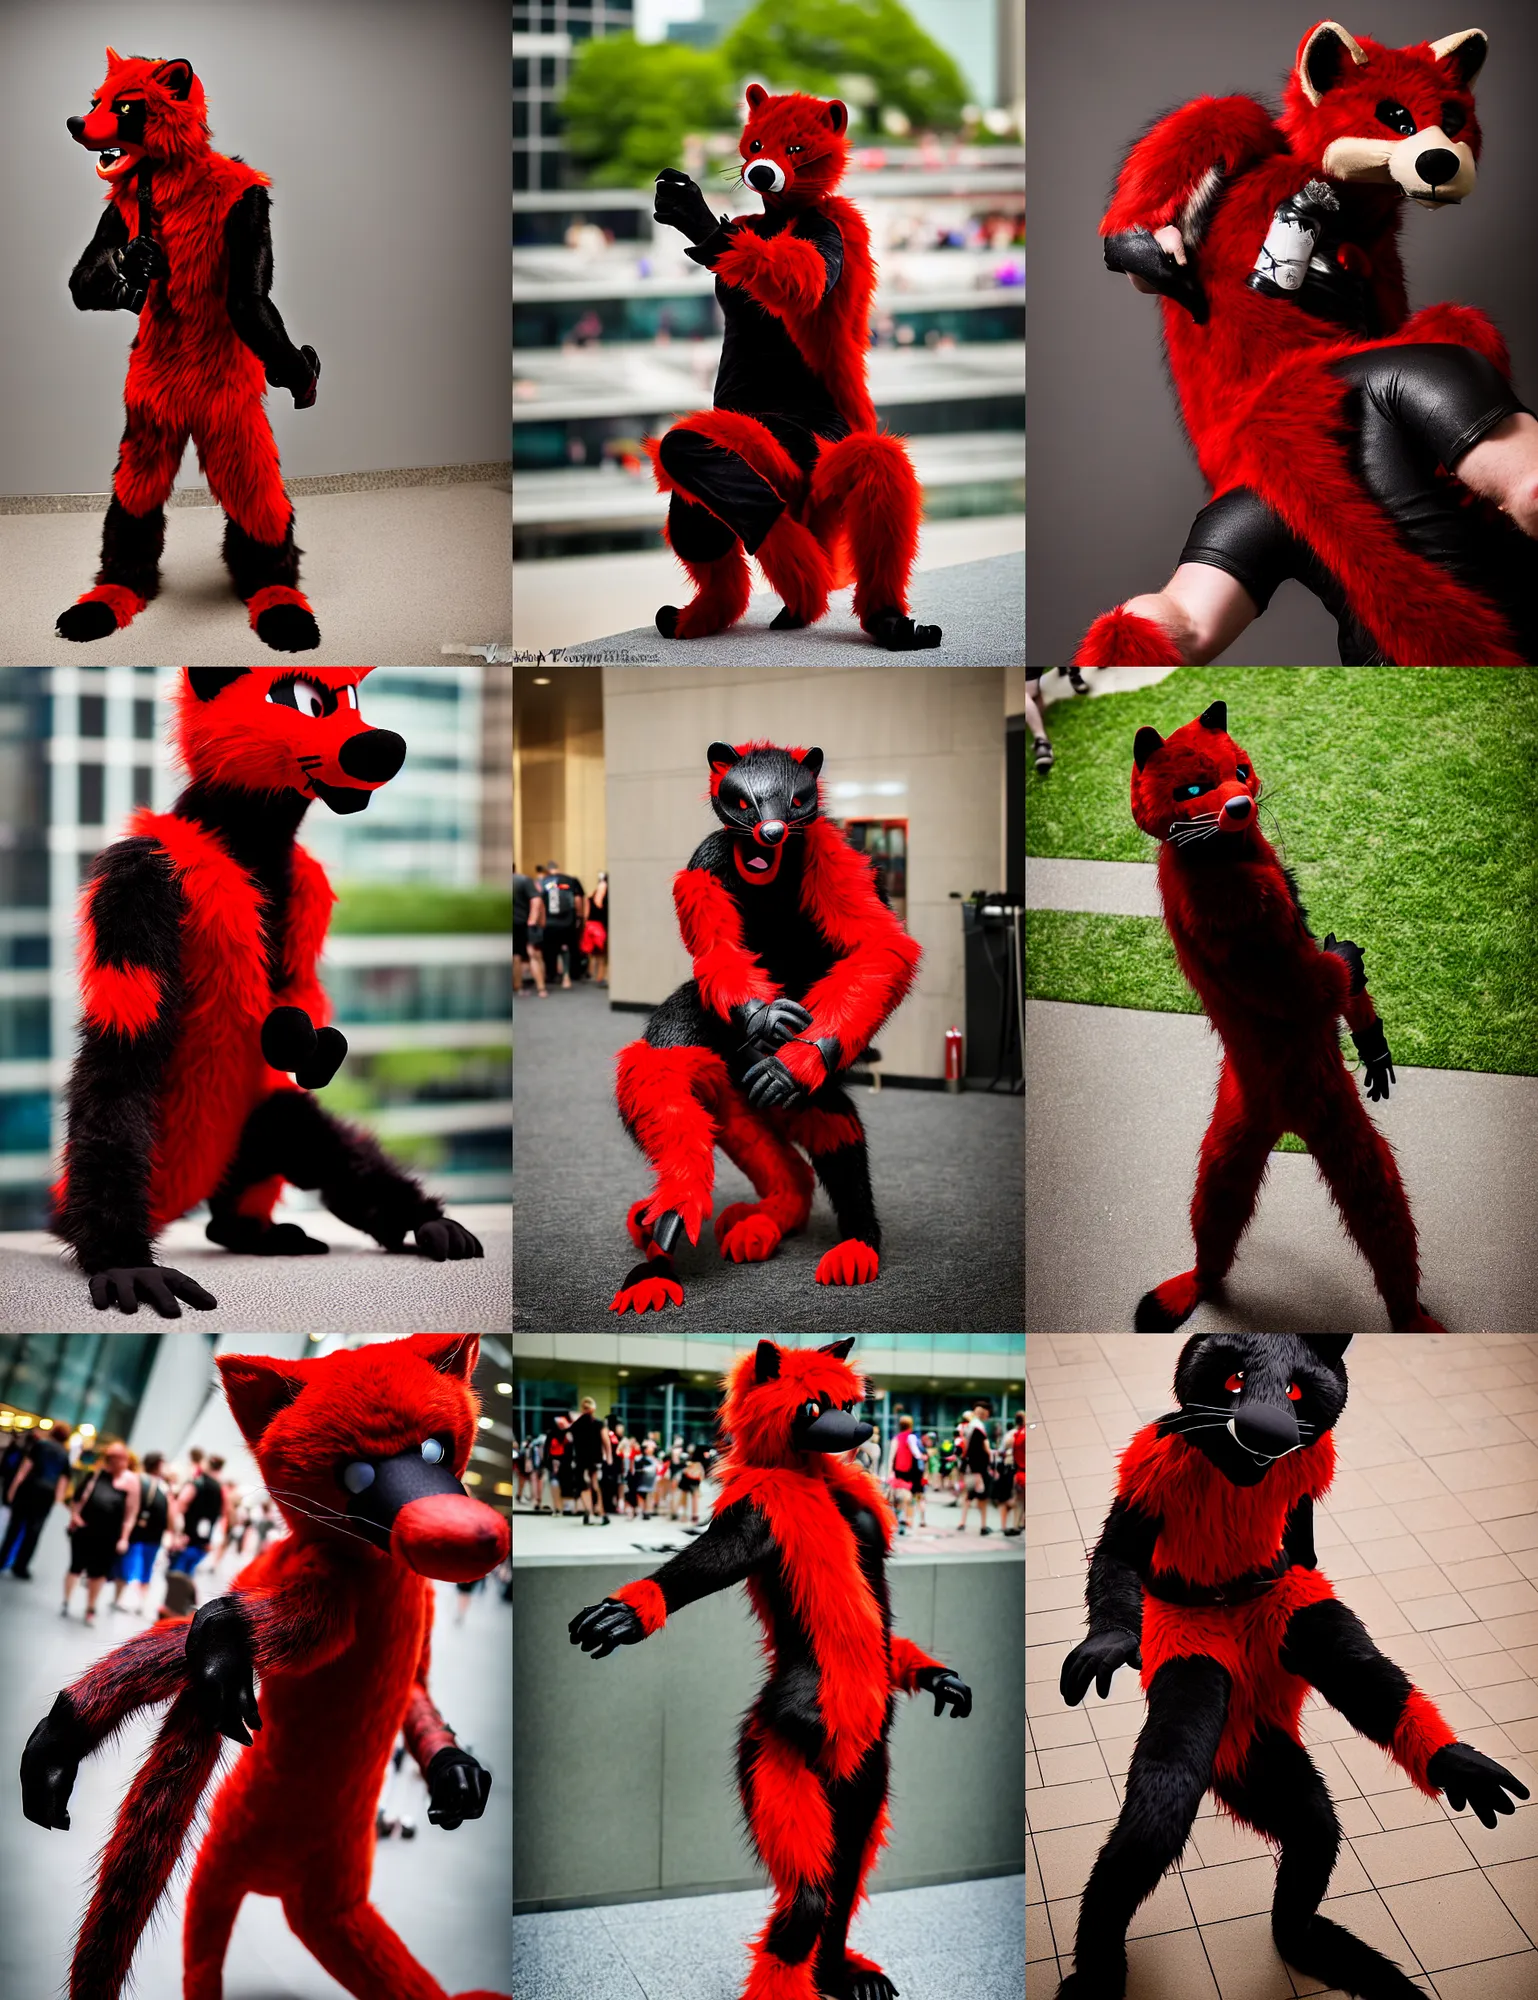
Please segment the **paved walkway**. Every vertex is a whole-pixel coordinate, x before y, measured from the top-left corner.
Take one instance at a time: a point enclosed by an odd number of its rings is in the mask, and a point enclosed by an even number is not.
[[[1027,857],[1026,869],[1026,908],[1159,917],[1162,913],[1154,864],[1147,863]]]
[[[1215,1094],[1220,1048],[1205,1018],[1046,1001],[1027,1001],[1027,1098],[1026,1331],[1130,1332],[1136,1300],[1148,1287],[1191,1265],[1188,1211],[1198,1149]],[[1532,1170],[1531,1135],[1538,1126],[1538,1078],[1400,1067],[1393,1097],[1369,1112],[1395,1147],[1419,1230],[1423,1298],[1432,1312],[1454,1332],[1538,1330],[1538,1181]],[[1255,1219],[1241,1247],[1225,1304],[1200,1306],[1185,1330],[1383,1331],[1385,1317],[1365,1263],[1344,1233],[1310,1157],[1274,1153]]]
[[[513,1927],[518,2000],[737,2000],[748,1964],[745,1942],[760,1931],[772,1905],[765,1891],[691,1897],[515,1917]],[[969,2000],[1019,2000],[1024,1947],[1022,1877],[1015,1876],[875,1894],[852,1925],[851,1947],[880,1962],[905,2000],[935,2000],[954,1994]]]
[[[420,1331],[506,1332],[509,1321],[511,1278],[511,1225],[508,1205],[455,1206],[450,1213],[482,1240],[485,1258],[438,1264],[411,1253],[392,1256],[324,1211],[278,1208],[278,1218],[299,1221],[309,1235],[333,1245],[325,1256],[273,1259],[233,1255],[207,1242],[202,1221],[178,1221],[160,1237],[156,1256],[200,1283],[219,1301],[215,1310],[204,1312],[185,1307],[181,1321],[163,1322],[144,1302],[134,1317],[92,1308],[85,1279],[67,1263],[59,1240],[43,1232],[0,1235],[0,1332],[65,1332],[168,1328],[204,1332],[301,1331],[410,1333]]]
[[[1083,669],[1091,697],[1122,693],[1154,684],[1178,670],[1174,667],[1109,667]],[[1075,699],[1075,693],[1070,682],[1056,672],[1044,675],[1041,685],[1045,701],[1049,705],[1064,699]]]

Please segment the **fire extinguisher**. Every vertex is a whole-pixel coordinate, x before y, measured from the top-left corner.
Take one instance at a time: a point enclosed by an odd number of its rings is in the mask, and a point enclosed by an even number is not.
[[[947,1090],[955,1094],[961,1090],[963,1052],[963,1032],[956,1026],[949,1026],[945,1032],[944,1072]]]

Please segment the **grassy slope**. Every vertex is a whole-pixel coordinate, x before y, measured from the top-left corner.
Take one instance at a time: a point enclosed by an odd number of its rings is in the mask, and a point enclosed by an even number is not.
[[[1368,978],[1397,1061],[1427,1066],[1538,1074],[1538,675],[1518,670],[1184,668],[1152,688],[1054,706],[1048,718],[1059,760],[1048,778],[1032,780],[1027,803],[1027,855],[1152,861],[1158,845],[1135,828],[1127,805],[1132,736],[1146,722],[1166,735],[1220,697],[1228,702],[1230,730],[1254,759],[1264,784],[1262,826],[1297,875],[1314,930],[1354,938],[1365,948]],[[1157,920],[1041,911],[1027,917],[1027,992],[1032,996],[1171,1011],[1198,1011]]]

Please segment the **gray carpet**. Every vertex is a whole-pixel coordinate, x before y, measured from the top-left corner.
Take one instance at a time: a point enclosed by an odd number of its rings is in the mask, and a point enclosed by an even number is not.
[[[606,662],[621,658],[633,664],[683,663],[692,666],[831,665],[849,657],[852,648],[869,657],[876,649],[853,615],[851,589],[834,592],[827,616],[808,629],[772,632],[768,626],[781,607],[778,598],[758,598],[743,621],[726,633],[694,641],[664,640],[652,624],[564,650],[563,663]],[[1024,559],[1017,553],[915,573],[910,593],[911,612],[917,623],[940,625],[944,638],[938,648],[898,657],[923,665],[1014,666],[1025,662]]]
[[[743,1892],[546,1913],[514,1918],[514,1959],[518,2000],[722,2000],[736,2000],[747,1966],[746,1941],[759,1931],[772,1905],[768,1893]],[[874,1894],[852,1926],[850,1946],[882,1964],[899,1992],[923,2000],[954,1994],[968,2000],[1020,2000],[1024,1960],[1024,1877],[1017,1875]]]
[[[301,575],[323,635],[311,663],[432,664],[445,644],[476,646],[508,641],[511,633],[511,518],[509,493],[493,484],[302,495],[296,503],[296,534],[304,555]],[[225,517],[212,506],[169,509],[161,593],[125,631],[84,646],[55,637],[55,619],[92,583],[98,566],[101,520],[88,513],[0,514],[0,566],[7,584],[0,606],[0,664],[250,664],[257,655],[279,662],[251,632],[245,608],[234,595],[219,551]]]
[[[819,1190],[807,1233],[789,1240],[766,1263],[736,1265],[719,1259],[709,1228],[677,1258],[685,1305],[657,1314],[613,1316],[608,1303],[636,1256],[623,1224],[628,1207],[651,1189],[650,1171],[622,1128],[613,1100],[613,1053],[645,1031],[645,1015],[610,1012],[603,991],[581,987],[518,1003],[516,1019],[514,1228],[518,1246],[513,1325],[536,1330],[685,1332],[729,1328],[738,1332],[1013,1331],[1021,1326],[1022,1099],[895,1089],[852,1092],[868,1135],[875,1200],[883,1231],[882,1275],[863,1287],[822,1286],[813,1281],[816,1262],[837,1238],[832,1213]],[[716,1209],[754,1196],[747,1181],[717,1153]]]

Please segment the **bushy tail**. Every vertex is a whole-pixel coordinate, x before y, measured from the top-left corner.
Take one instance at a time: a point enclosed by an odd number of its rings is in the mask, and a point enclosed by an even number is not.
[[[1165,631],[1153,621],[1119,607],[1098,618],[1091,624],[1080,643],[1073,663],[1078,666],[1157,665],[1182,664],[1183,656]]]
[[[72,1967],[69,2000],[117,2000],[127,1981],[135,1950],[176,1865],[201,1798],[219,1761],[222,1739],[202,1718],[190,1688],[174,1700],[152,1749],[127,1792],[101,1861],[95,1892],[82,1925]]]
[[[1315,1915],[1304,1924],[1273,1923],[1278,1951],[1293,1967],[1363,2000],[1408,2000],[1420,1990],[1396,1964],[1350,1932],[1326,1918]]]

